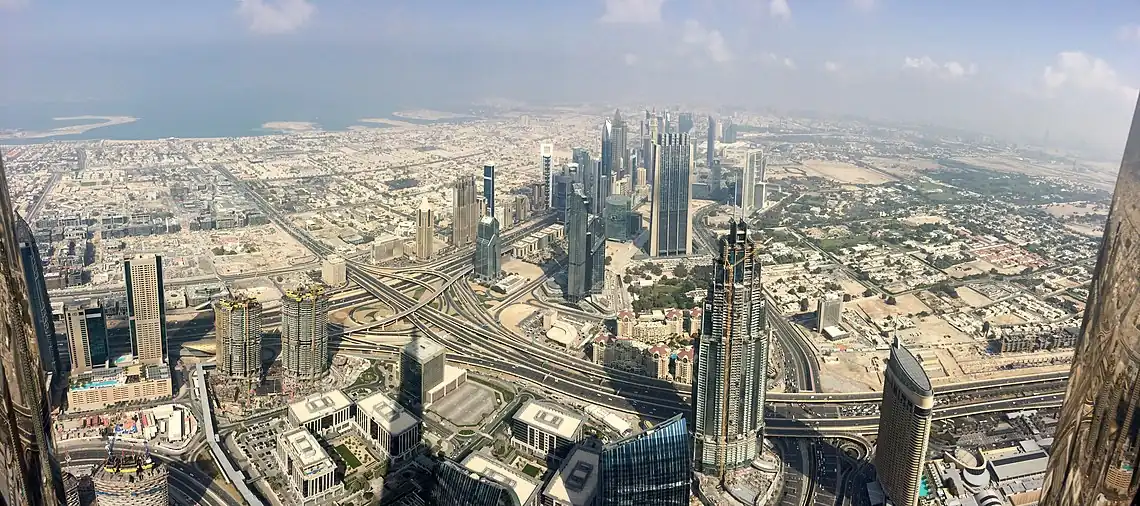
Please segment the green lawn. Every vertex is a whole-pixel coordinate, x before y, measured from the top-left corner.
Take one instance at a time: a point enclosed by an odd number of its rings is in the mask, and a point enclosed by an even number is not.
[[[522,472],[532,477],[537,478],[542,475],[542,470],[539,468],[530,464],[528,464],[523,468]]]
[[[361,463],[352,452],[348,449],[346,445],[339,445],[335,447],[336,451],[344,461],[349,471],[350,470],[359,467]]]

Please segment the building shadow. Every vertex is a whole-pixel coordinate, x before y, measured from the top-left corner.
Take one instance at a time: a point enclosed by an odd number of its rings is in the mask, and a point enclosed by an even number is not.
[[[781,455],[785,468],[783,495],[793,497],[791,503],[800,504],[803,499],[797,486],[801,480],[806,480],[810,487],[808,493],[819,497],[821,493],[833,495],[866,492],[857,485],[854,490],[844,490],[843,483],[848,475],[843,474],[844,480],[840,479],[842,470],[853,473],[857,468],[854,462],[868,455],[852,447],[860,447],[860,443],[837,444],[838,440],[820,431],[819,427],[806,416],[802,417],[794,412],[795,406],[790,409],[778,409],[770,405],[765,408],[765,437],[782,450]],[[831,419],[828,423],[835,423],[837,419]],[[832,496],[830,504],[836,502]]]

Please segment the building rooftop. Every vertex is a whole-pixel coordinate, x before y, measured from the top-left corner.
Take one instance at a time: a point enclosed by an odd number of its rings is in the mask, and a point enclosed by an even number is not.
[[[531,400],[524,405],[515,413],[513,418],[563,438],[572,440],[577,432],[584,422],[585,418],[566,409],[554,405]]]
[[[284,291],[284,298],[300,301],[307,300],[314,300],[321,297],[324,293],[324,285],[314,284],[312,285],[303,286],[293,289]]]
[[[535,495],[539,485],[529,477],[518,471],[481,453],[476,452],[469,455],[463,462],[464,467],[500,484],[514,492],[518,500],[518,504],[529,504],[529,499]]]
[[[332,390],[311,395],[300,401],[289,405],[289,413],[302,424],[325,416],[350,406],[352,402],[339,390]]]
[[[261,304],[255,299],[244,296],[239,296],[235,297],[227,297],[216,300],[217,307],[233,310],[243,309],[248,310],[257,309],[261,309]]]
[[[896,337],[891,349],[890,362],[889,366],[896,365],[893,369],[897,372],[916,390],[916,393],[926,396],[933,396],[933,391],[932,386],[928,376],[922,364],[906,347],[902,346],[901,341]]]
[[[429,362],[430,360],[446,353],[446,349],[434,341],[430,339],[420,337],[412,340],[403,348],[403,353],[414,358],[421,364]]]
[[[101,482],[119,481],[124,482],[134,482],[166,475],[168,471],[161,462],[152,459],[148,456],[134,454],[110,455],[100,467],[96,469],[94,476]]]
[[[418,418],[406,410],[395,401],[382,392],[378,392],[357,401],[357,410],[367,415],[382,427],[390,434],[399,434],[416,426],[419,422]]]
[[[1006,481],[1044,473],[1048,462],[1048,454],[1042,450],[1028,453],[1019,453],[1007,456],[990,459],[990,465],[998,482]]]
[[[303,471],[305,475],[317,474],[325,471],[328,466],[336,466],[314,436],[306,428],[298,427],[285,432],[280,436],[279,443],[289,453],[296,457],[302,468],[310,468]]]
[[[575,506],[587,505],[595,495],[599,479],[600,453],[581,447],[577,447],[567,456],[558,472],[551,479],[544,490],[544,495]]]

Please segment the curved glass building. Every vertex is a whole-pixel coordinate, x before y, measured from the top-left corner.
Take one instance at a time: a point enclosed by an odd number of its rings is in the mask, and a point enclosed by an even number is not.
[[[880,410],[878,434],[890,436],[879,438],[876,445],[874,463],[879,481],[893,504],[900,506],[917,506],[919,502],[921,479],[929,441],[934,403],[934,395],[931,383],[921,363],[896,337],[892,345],[885,373],[883,394]]]
[[[1097,506],[1133,504],[1140,484],[1140,370],[1140,107],[1138,103],[1127,142],[1099,257],[1091,286],[1081,336],[1076,346],[1068,387],[1055,435],[1040,504],[1044,506]]]
[[[600,495],[600,506],[686,506],[690,504],[691,459],[690,438],[685,418],[681,415],[677,415],[647,431],[607,445],[601,453]]]

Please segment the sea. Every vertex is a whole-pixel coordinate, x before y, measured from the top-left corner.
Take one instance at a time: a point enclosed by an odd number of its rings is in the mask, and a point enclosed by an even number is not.
[[[470,103],[439,101],[419,103],[373,100],[363,104],[334,97],[306,96],[257,90],[245,92],[209,93],[194,94],[188,101],[185,95],[175,101],[151,100],[82,100],[12,104],[0,104],[0,130],[44,131],[63,126],[101,122],[103,120],[80,120],[56,121],[51,118],[82,116],[128,116],[139,118],[134,122],[92,129],[81,134],[25,139],[0,139],[0,144],[27,144],[57,141],[106,139],[119,140],[143,140],[169,138],[237,137],[278,134],[282,132],[261,128],[266,122],[313,122],[324,131],[342,131],[353,125],[362,125],[361,118],[384,118],[417,123],[435,123],[431,121],[394,117],[393,112],[423,109],[462,113],[470,109]],[[382,124],[367,124],[373,128]]]

